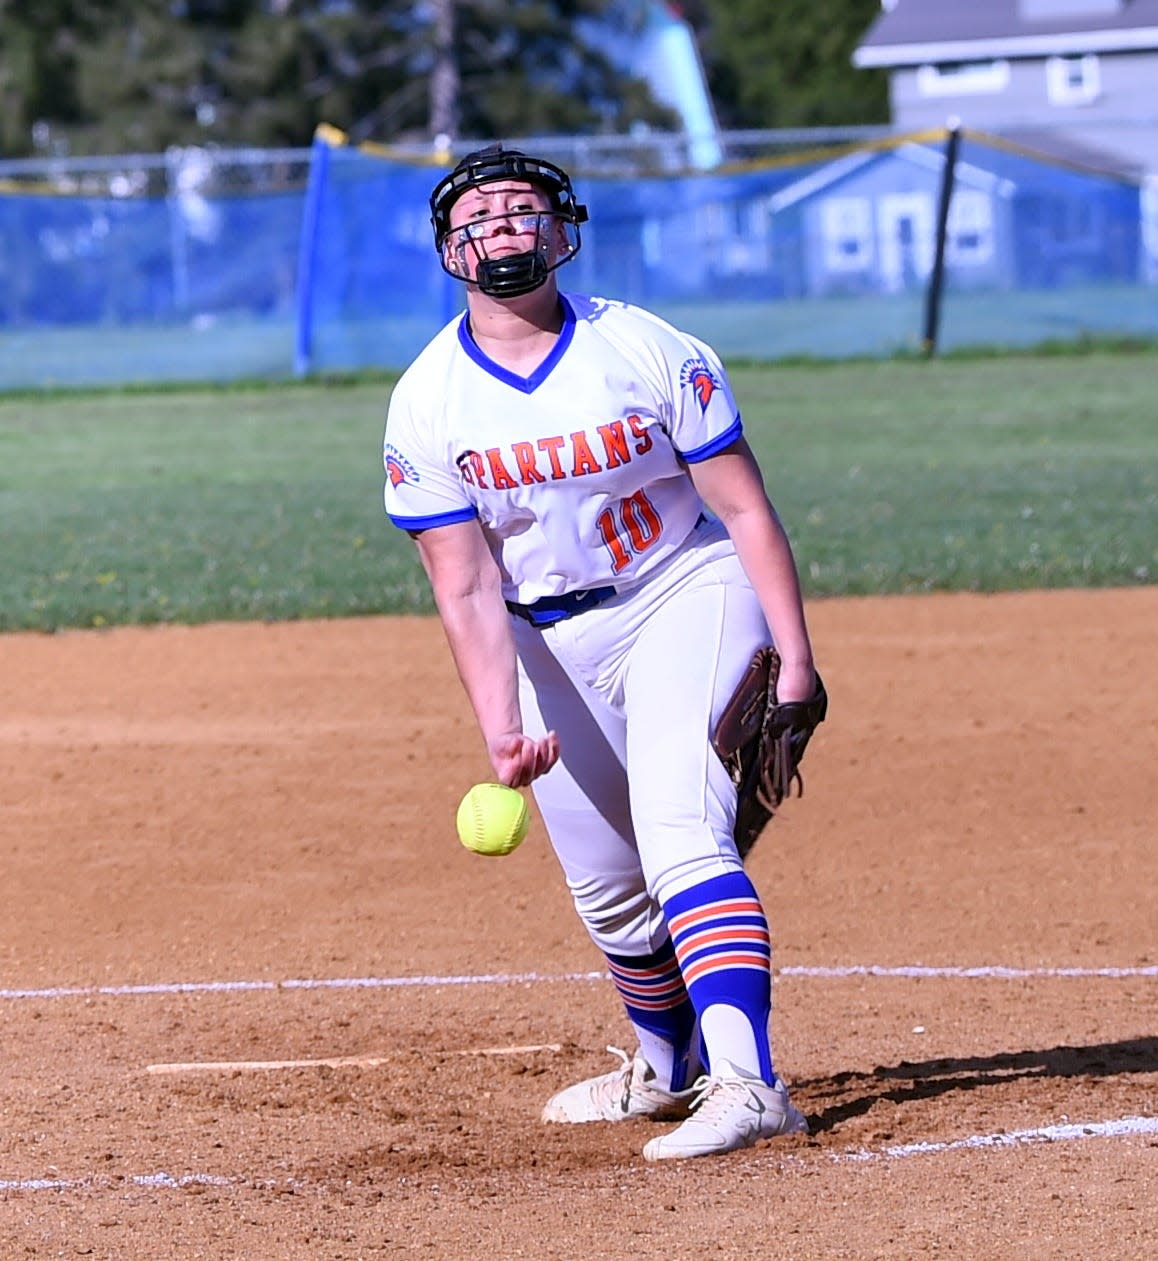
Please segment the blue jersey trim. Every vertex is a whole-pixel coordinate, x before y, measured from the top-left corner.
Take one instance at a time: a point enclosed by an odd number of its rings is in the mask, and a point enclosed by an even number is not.
[[[732,425],[722,434],[703,445],[690,451],[680,453],[684,461],[690,464],[701,462],[713,456],[734,443],[742,436],[742,426],[741,417],[737,415]]]
[[[573,309],[565,297],[559,295],[563,314],[563,326],[557,339],[549,354],[529,377],[522,377],[504,368],[489,358],[478,346],[470,329],[468,312],[463,315],[458,325],[458,336],[461,347],[474,363],[496,379],[526,394],[532,393],[547,379],[570,345],[575,335],[576,317]]]
[[[477,508],[468,507],[430,515],[412,517],[386,513],[390,520],[397,527],[404,530],[419,530],[468,521],[478,517]]]

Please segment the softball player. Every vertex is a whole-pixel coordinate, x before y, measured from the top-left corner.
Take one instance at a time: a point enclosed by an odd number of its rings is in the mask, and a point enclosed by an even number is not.
[[[532,789],[577,909],[622,998],[638,1049],[616,1070],[560,1091],[543,1108],[545,1122],[570,1123],[645,1117],[681,1123],[648,1141],[642,1152],[650,1161],[723,1152],[808,1127],[774,1072],[770,1042],[771,950],[765,911],[732,841],[737,792],[709,742],[715,722],[757,647],[774,641],[782,659],[781,700],[808,699],[816,680],[793,554],[746,441],[724,369],[712,349],[638,307],[558,290],[555,269],[576,255],[587,214],[563,169],[517,151],[494,146],[465,157],[430,196],[435,242],[445,270],[467,284],[467,311],[437,334],[401,378],[390,397],[384,446],[386,512],[416,540],[453,656],[499,782]]]

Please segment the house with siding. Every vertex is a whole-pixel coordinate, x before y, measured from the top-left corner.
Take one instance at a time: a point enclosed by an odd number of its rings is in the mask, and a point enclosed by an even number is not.
[[[614,241],[615,207],[600,213],[599,251],[616,254],[616,273],[636,277],[648,299],[685,298],[705,291],[756,299],[923,292],[933,267],[945,166],[946,124],[955,119],[963,128],[946,223],[945,258],[948,282],[954,290],[1050,290],[1082,285],[1106,287],[1158,282],[1158,0],[883,0],[883,8],[856,52],[856,64],[890,69],[896,142],[872,145],[822,161],[697,181],[695,204],[673,207],[667,194],[650,200],[667,212],[628,224]],[[673,251],[682,257],[678,272],[662,266]],[[688,239],[699,243],[692,256],[680,248]]]
[[[853,54],[854,66],[888,71],[893,125],[902,132],[942,126],[953,117],[966,127],[999,134],[1070,161],[1137,178],[1146,174],[1158,180],[1158,0],[892,0],[882,0],[882,10]]]
[[[775,254],[787,274],[785,291],[796,296],[848,296],[871,292],[898,293],[923,289],[933,264],[937,209],[945,156],[937,149],[920,143],[905,143],[891,150],[858,152],[830,163],[810,177],[797,182],[770,198]],[[957,164],[954,197],[947,227],[946,262],[966,287],[1006,287],[1012,276],[1011,202],[1017,186],[972,161],[962,160]]]
[[[739,172],[692,184],[703,199],[681,207],[654,195],[638,212],[648,226],[641,245],[638,218],[630,225],[617,271],[638,275],[652,299],[725,292],[732,300],[923,293],[933,267],[946,158],[946,136],[938,129],[799,165]],[[1074,284],[1127,285],[1154,279],[1154,253],[1145,246],[1140,187],[1136,183],[1036,156],[984,133],[965,132],[958,147],[946,227],[944,260],[953,290],[1053,289]],[[664,214],[648,218],[646,204],[664,207]],[[679,245],[691,239],[699,244],[691,256]],[[679,255],[679,269],[666,268],[664,260]]]
[[[960,147],[946,225],[945,264],[953,290],[1042,289],[1077,283],[1134,283],[1140,279],[1139,194],[1136,186],[1034,159],[970,135]],[[780,191],[769,200],[774,235],[773,252],[786,276],[785,292],[817,297],[872,292],[891,294],[924,291],[932,268],[945,159],[943,146],[913,141],[877,152],[864,152],[830,163],[819,172]]]

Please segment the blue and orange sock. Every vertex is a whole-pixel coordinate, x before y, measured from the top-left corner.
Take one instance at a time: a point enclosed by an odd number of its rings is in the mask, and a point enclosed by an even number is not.
[[[718,1045],[733,1030],[737,1050],[727,1057],[771,1083],[774,1079],[768,1027],[771,1010],[771,944],[767,921],[756,890],[745,872],[737,871],[713,878],[670,897],[663,906],[687,991],[700,1019],[708,1054],[723,1058],[729,1048]],[[731,1018],[728,1008],[745,1018],[752,1037]],[[726,1035],[712,1046],[715,1029]],[[724,1008],[712,1016],[710,1008]]]
[[[605,954],[612,978],[639,1038],[642,1052],[665,1088],[674,1091],[685,1089],[698,1074],[700,1066],[696,1033],[696,1012],[687,991],[672,942],[668,940],[649,956],[635,957]]]

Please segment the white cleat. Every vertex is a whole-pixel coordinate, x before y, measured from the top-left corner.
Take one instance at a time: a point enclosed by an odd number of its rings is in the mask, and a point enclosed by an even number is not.
[[[672,1132],[652,1139],[643,1147],[643,1156],[650,1161],[686,1158],[723,1153],[750,1146],[763,1139],[809,1131],[806,1119],[792,1104],[782,1081],[770,1086],[758,1079],[747,1076],[727,1061],[720,1061],[713,1076],[700,1078],[695,1087],[698,1092],[691,1116]]]
[[[638,1050],[632,1058],[617,1047],[606,1048],[624,1061],[622,1067],[606,1074],[577,1083],[555,1094],[542,1109],[541,1120],[546,1123],[581,1123],[646,1118],[658,1120],[679,1120],[688,1116],[697,1091],[695,1086],[683,1091],[671,1092],[657,1085],[655,1072]]]

